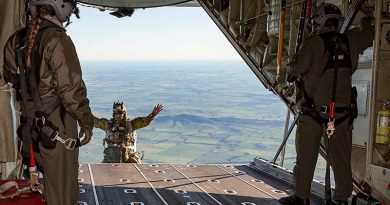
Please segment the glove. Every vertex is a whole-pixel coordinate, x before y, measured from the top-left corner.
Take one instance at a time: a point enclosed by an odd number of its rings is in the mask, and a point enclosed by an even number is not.
[[[80,147],[90,142],[91,139],[93,134],[92,131],[92,129],[87,129],[81,128],[80,133],[79,131]]]
[[[152,114],[153,117],[157,116],[159,113],[160,112],[164,109],[163,108],[162,104],[157,104],[154,108],[151,114]]]
[[[286,69],[287,75],[287,81],[290,83],[295,82],[293,81],[297,80],[297,75],[296,77],[293,73],[293,69],[292,66],[288,65],[287,65]]]
[[[297,80],[297,77],[293,75],[289,74],[287,76],[287,81],[291,83]]]
[[[372,19],[372,17],[366,16],[362,18],[360,22],[361,28],[361,30],[366,30],[371,28],[372,27],[371,23]]]

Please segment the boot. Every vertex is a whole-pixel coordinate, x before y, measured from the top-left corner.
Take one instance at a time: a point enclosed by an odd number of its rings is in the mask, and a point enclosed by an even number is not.
[[[310,205],[310,200],[308,199],[304,199],[297,197],[299,196],[294,195],[290,195],[290,196],[280,198],[279,201],[280,204],[285,205]]]

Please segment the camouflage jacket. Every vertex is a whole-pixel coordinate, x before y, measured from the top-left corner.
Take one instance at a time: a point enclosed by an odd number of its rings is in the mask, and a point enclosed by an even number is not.
[[[130,120],[129,118],[126,122],[126,127],[130,128],[131,130],[129,131],[133,131],[147,126],[153,121],[155,117],[151,114],[145,117],[138,117],[134,119]],[[113,119],[107,120],[109,119],[103,118],[98,118],[94,116],[94,127],[106,131],[111,128],[110,127],[110,126],[113,121]]]
[[[112,119],[109,120],[104,118],[98,118],[94,117],[94,127],[106,131],[107,136],[105,140],[109,143],[120,144],[124,143],[125,145],[127,144],[135,146],[136,136],[135,130],[148,126],[155,117],[151,114],[145,117],[138,117],[132,120],[128,119],[122,122],[116,122]]]

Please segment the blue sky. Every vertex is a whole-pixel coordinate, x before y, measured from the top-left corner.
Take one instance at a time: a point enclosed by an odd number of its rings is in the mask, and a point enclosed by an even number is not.
[[[166,7],[147,9],[137,9],[131,18],[118,18],[110,15],[108,11],[102,12],[96,9],[84,7],[80,7],[80,19],[72,18],[73,23],[66,29],[74,42],[80,59],[83,60],[169,60],[230,59],[234,60],[241,59],[239,55],[201,7],[190,8],[182,7]]]

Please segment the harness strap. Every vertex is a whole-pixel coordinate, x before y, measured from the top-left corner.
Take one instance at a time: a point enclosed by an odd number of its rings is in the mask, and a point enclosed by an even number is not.
[[[321,116],[320,112],[315,109],[313,108],[318,106],[312,106],[303,106],[302,109],[303,115],[308,115],[311,117],[320,124],[324,124],[325,125],[327,124],[329,119]],[[335,120],[335,125],[337,125],[341,123],[350,118],[350,115],[351,109],[347,107],[336,107],[335,109],[336,113],[342,113],[346,114],[342,117]],[[320,108],[321,112],[325,114],[327,109],[324,108],[324,113]],[[327,107],[325,106],[321,106],[321,108],[323,107]]]
[[[16,50],[16,55],[18,56],[17,65],[19,69],[20,75],[21,97],[22,95],[22,107],[23,113],[27,113],[27,107],[26,109],[27,99],[27,91],[26,74],[26,70],[23,63],[24,57],[23,58],[24,54],[25,45],[19,45],[22,47],[18,47]]]
[[[40,72],[36,68],[35,58],[33,57],[31,58],[32,66],[29,72],[29,83],[31,90],[31,94],[35,105],[37,109],[37,111],[44,113],[47,117],[51,115],[60,104],[60,102],[58,98],[56,98],[55,102],[50,103],[49,105],[43,106],[39,92],[37,78],[38,77],[35,77],[40,75],[36,72]],[[48,27],[41,28],[38,32],[35,38],[38,40],[43,33],[42,31],[48,28],[50,28],[50,26],[46,26]],[[37,41],[35,41],[33,47],[33,49],[36,45]]]
[[[31,127],[35,128],[35,132],[41,133],[45,135],[50,139],[47,140],[55,141],[57,140],[64,145],[67,149],[71,150],[75,148],[80,147],[80,140],[78,139],[68,138],[67,136],[60,133],[58,128],[55,126],[48,120],[42,115],[41,117],[29,118],[26,119],[26,122],[30,124]],[[40,140],[44,140],[42,138],[42,136]]]
[[[16,37],[19,42],[19,46],[16,50],[18,58],[17,64],[19,67],[20,73],[20,82],[22,90],[23,108],[23,113],[27,113],[25,106],[27,99],[27,85],[29,85],[31,93],[32,98],[37,111],[35,114],[35,118],[32,119],[32,123],[29,123],[38,136],[42,133],[49,137],[52,142],[49,141],[49,144],[54,144],[54,149],[56,140],[64,144],[67,149],[73,149],[80,146],[80,141],[75,139],[69,138],[65,140],[59,134],[59,129],[55,126],[47,119],[61,104],[58,98],[50,103],[43,106],[39,92],[37,80],[39,70],[36,69],[35,57],[31,57],[32,63],[31,69],[27,69],[25,62],[26,54],[25,50],[26,46],[26,39],[21,40],[21,35]],[[30,131],[26,129],[23,135],[27,138],[23,140],[26,145],[32,143],[31,137],[33,133],[27,133]],[[39,30],[36,36],[36,40],[43,34],[43,30],[52,26],[47,26]],[[37,137],[35,143],[37,143],[45,137]],[[33,47],[36,47],[37,41],[35,41]]]
[[[33,65],[30,72],[29,73],[29,77],[32,97],[35,105],[36,106],[38,111],[43,111],[43,108],[40,95],[39,93],[37,84],[35,76],[35,72],[36,70],[34,65]]]
[[[336,107],[333,109],[335,113],[349,113],[351,112],[351,108],[347,107]],[[327,114],[330,109],[330,107],[328,106],[315,106],[317,111],[318,110],[321,113]]]

